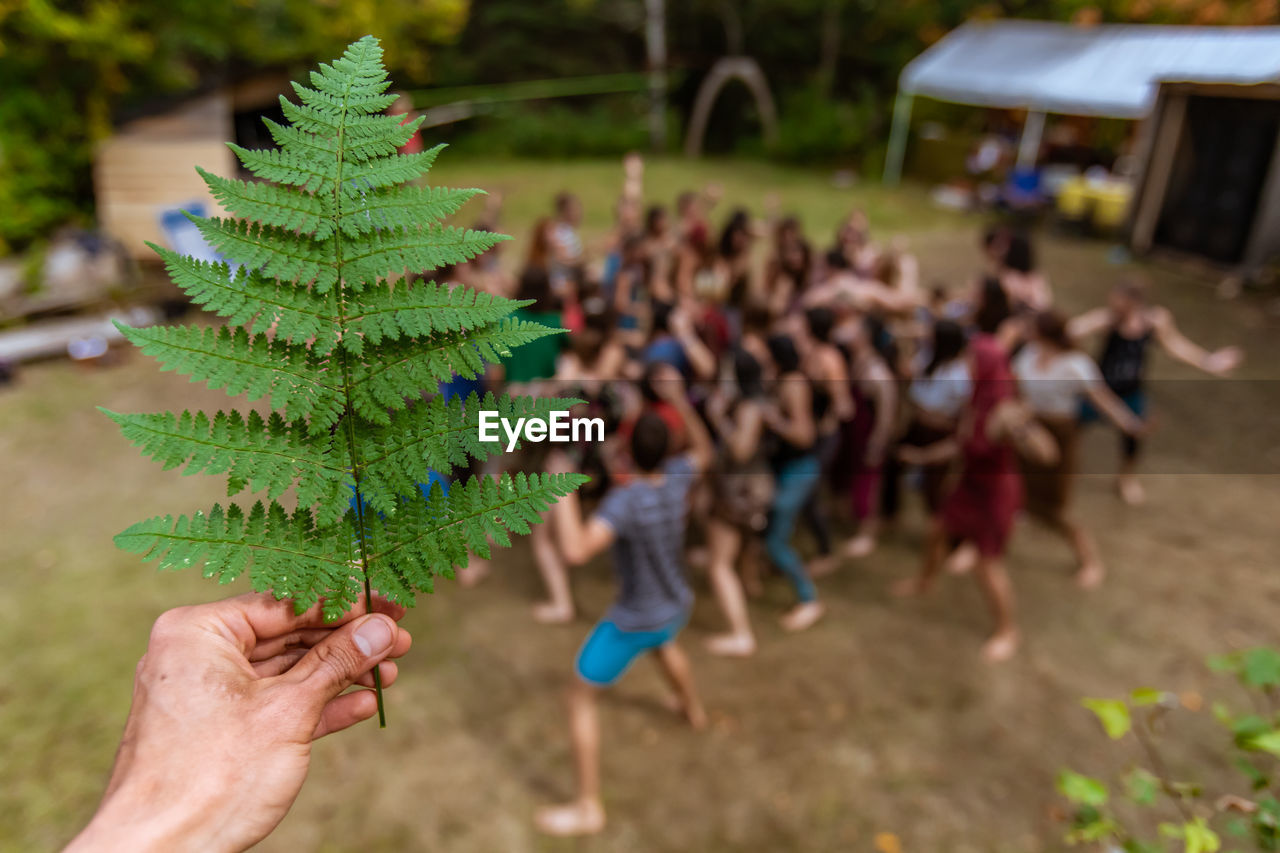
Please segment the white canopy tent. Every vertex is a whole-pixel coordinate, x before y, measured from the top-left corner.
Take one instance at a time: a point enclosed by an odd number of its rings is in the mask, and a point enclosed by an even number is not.
[[[885,183],[895,183],[900,177],[913,99],[918,95],[955,103],[1029,111],[1018,153],[1019,165],[1033,165],[1047,113],[1140,119],[1150,114],[1161,81],[1249,84],[1280,80],[1280,27],[1189,27],[1146,25],[1100,25],[1084,27],[1071,24],[1020,20],[966,22],[909,63],[901,74],[884,174]]]

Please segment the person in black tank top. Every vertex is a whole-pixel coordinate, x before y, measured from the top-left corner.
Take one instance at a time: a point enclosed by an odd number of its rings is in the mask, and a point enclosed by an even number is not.
[[[1076,340],[1096,334],[1106,335],[1097,360],[1100,371],[1108,387],[1138,416],[1145,418],[1147,406],[1145,384],[1149,345],[1154,340],[1173,358],[1216,376],[1227,375],[1241,362],[1243,355],[1238,347],[1227,347],[1211,352],[1190,341],[1177,327],[1172,314],[1165,308],[1148,304],[1145,285],[1137,279],[1125,279],[1113,287],[1106,306],[1094,309],[1071,320],[1067,328],[1069,336]],[[1140,448],[1139,439],[1122,433],[1120,469],[1117,476],[1117,490],[1126,503],[1137,504],[1144,500],[1144,492],[1135,475]],[[1099,420],[1099,414],[1086,404],[1081,413],[1082,424]]]
[[[781,620],[786,630],[798,631],[812,626],[825,612],[803,562],[791,542],[800,512],[820,480],[821,468],[814,448],[816,433],[812,409],[812,383],[800,370],[800,359],[794,342],[786,335],[775,335],[768,340],[772,402],[764,407],[762,414],[770,444],[770,460],[775,476],[775,492],[764,536],[766,549],[772,562],[792,582],[798,602]]]

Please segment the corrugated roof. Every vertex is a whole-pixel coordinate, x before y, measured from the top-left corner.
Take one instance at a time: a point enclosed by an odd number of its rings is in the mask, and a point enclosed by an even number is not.
[[[956,29],[906,65],[898,83],[902,92],[959,103],[1006,108],[1034,108],[1062,114],[1141,118],[1151,110],[1160,81],[1250,84],[1280,80],[1280,27],[1191,27],[1148,25],[1100,25],[1085,27],[1059,23],[1017,20],[970,22]]]

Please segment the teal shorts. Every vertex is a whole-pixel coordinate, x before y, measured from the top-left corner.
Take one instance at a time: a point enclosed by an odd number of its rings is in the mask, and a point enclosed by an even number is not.
[[[598,623],[587,638],[579,652],[575,665],[578,676],[586,683],[601,687],[611,686],[625,673],[635,659],[647,652],[672,642],[684,625],[687,617],[683,615],[657,630],[643,631],[624,630],[607,618]]]

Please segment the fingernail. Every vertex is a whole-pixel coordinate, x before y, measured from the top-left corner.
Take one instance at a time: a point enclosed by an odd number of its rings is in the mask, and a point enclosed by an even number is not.
[[[366,619],[357,629],[354,635],[354,643],[366,657],[383,651],[391,645],[393,638],[391,624],[387,618],[379,616],[374,616]]]

